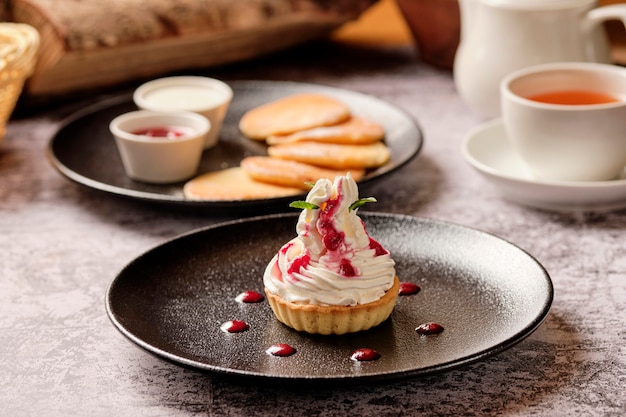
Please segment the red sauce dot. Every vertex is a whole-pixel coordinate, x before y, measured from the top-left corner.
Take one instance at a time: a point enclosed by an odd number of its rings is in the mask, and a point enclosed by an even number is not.
[[[241,293],[235,298],[237,302],[248,303],[256,303],[260,302],[264,300],[264,296],[261,294],[255,291],[249,290],[250,291],[245,291]]]
[[[401,282],[400,284],[399,295],[410,295],[417,294],[421,289],[418,285],[410,282]]]
[[[355,361],[371,361],[379,359],[382,356],[376,350],[369,348],[360,348],[352,353],[351,359]]]
[[[239,320],[232,320],[227,322],[226,322],[221,325],[220,328],[223,332],[232,333],[237,333],[245,331],[249,329],[249,328],[248,324],[243,321]]]
[[[423,335],[428,335],[437,334],[443,332],[444,328],[443,326],[437,323],[431,322],[429,323],[425,323],[418,326],[415,330],[418,334]]]
[[[285,357],[290,356],[296,353],[296,349],[291,346],[287,344],[282,343],[278,343],[273,345],[266,350],[266,354],[267,353],[274,356]]]

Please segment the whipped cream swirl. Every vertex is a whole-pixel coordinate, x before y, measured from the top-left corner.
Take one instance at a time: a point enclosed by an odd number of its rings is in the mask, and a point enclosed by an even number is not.
[[[378,300],[393,285],[395,274],[395,264],[388,251],[368,235],[362,220],[357,214],[357,209],[350,209],[351,205],[358,200],[358,188],[351,175],[337,177],[333,183],[327,179],[319,179],[305,200],[318,208],[304,208],[296,225],[297,236],[283,246],[266,267],[264,275],[264,284],[267,290],[290,302],[304,304],[350,306],[369,303]]]

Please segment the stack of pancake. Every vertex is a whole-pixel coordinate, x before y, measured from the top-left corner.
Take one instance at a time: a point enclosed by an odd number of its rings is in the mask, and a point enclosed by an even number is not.
[[[243,115],[239,123],[239,129],[248,139],[267,142],[267,156],[252,156],[244,158],[239,166],[201,175],[189,181],[184,188],[185,197],[192,199],[215,200],[228,200],[273,198],[300,194],[307,191],[310,185],[321,178],[333,179],[338,175],[349,173],[357,182],[363,177],[366,171],[384,165],[390,158],[390,151],[384,143],[385,130],[381,125],[369,119],[353,114],[347,105],[335,98],[314,93],[301,93],[270,102],[250,110]]]

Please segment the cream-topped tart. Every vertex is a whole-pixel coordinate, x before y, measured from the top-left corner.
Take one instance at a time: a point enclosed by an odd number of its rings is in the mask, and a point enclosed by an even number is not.
[[[282,247],[267,266],[264,275],[265,291],[272,309],[278,320],[296,330],[317,334],[342,334],[366,330],[381,323],[389,317],[395,305],[399,290],[399,282],[395,272],[395,263],[386,249],[368,235],[362,220],[357,214],[358,209],[363,203],[376,200],[370,198],[359,200],[357,184],[350,175],[336,177],[333,183],[327,179],[318,180],[308,194],[305,202],[297,202],[291,206],[302,208],[296,227],[297,236]]]

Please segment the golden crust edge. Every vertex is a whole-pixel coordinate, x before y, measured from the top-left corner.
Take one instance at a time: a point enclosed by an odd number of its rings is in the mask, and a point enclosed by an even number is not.
[[[399,279],[395,275],[393,285],[380,299],[366,304],[359,304],[355,306],[321,306],[309,304],[305,305],[292,303],[287,301],[265,289],[267,299],[274,314],[280,322],[296,330],[312,334],[328,335],[332,334],[339,335],[367,330],[380,324],[389,318],[395,306],[399,294],[400,284]]]

